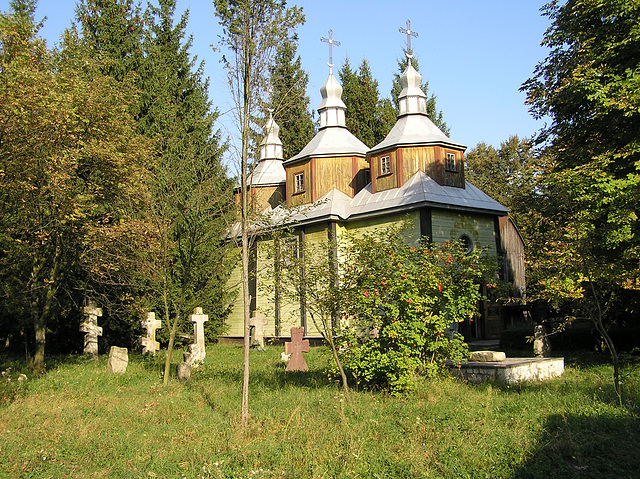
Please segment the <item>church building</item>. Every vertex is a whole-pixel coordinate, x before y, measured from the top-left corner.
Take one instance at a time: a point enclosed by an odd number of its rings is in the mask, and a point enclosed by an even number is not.
[[[295,156],[285,159],[278,133],[280,128],[271,117],[267,123],[259,161],[250,178],[251,193],[258,210],[276,217],[283,208],[308,206],[294,219],[299,241],[322,241],[360,232],[369,232],[408,220],[413,225],[412,238],[426,237],[437,243],[462,240],[467,248],[488,248],[488,253],[503,258],[501,276],[510,281],[515,292],[524,291],[524,265],[522,240],[508,217],[508,209],[465,180],[464,153],[466,146],[449,138],[427,117],[427,97],[421,89],[421,76],[408,59],[408,64],[400,79],[399,112],[396,123],[383,141],[370,147],[361,142],[345,126],[346,107],[341,97],[343,89],[333,74],[330,60],[328,77],[320,90],[322,98],[319,108],[320,126],[314,138]],[[278,298],[265,296],[259,282],[268,280],[260,276],[260,270],[268,259],[259,239],[255,244],[251,266],[254,274],[251,284],[252,312],[259,311],[268,318],[264,333],[267,338],[289,337],[291,327],[303,326],[307,337],[321,337],[314,325],[307,322],[304,308],[299,304],[279,304]],[[513,319],[498,302],[487,301],[481,306],[479,319],[460,326],[466,340],[496,338]],[[227,322],[226,338],[243,337],[242,301],[235,304]],[[240,284],[241,269],[239,265],[232,273],[231,284]]]

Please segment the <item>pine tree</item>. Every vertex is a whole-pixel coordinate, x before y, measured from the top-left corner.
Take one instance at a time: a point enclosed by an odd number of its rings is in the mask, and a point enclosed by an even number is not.
[[[394,116],[391,112],[389,100],[380,98],[377,80],[372,77],[370,65],[364,58],[357,71],[352,70],[348,57],[340,68],[339,75],[343,90],[342,98],[347,108],[346,115],[346,125],[350,132],[367,145],[371,147],[382,141],[393,125]]]
[[[274,65],[270,69],[270,82],[272,90],[270,104],[274,118],[280,127],[280,138],[283,144],[284,158],[291,158],[301,151],[314,136],[315,131],[311,114],[309,110],[309,98],[306,93],[308,82],[308,73],[302,69],[301,60],[297,52],[297,36],[287,37],[283,43],[279,45],[275,55]]]
[[[123,81],[124,76],[133,71],[137,71],[143,56],[142,46],[143,30],[143,24],[139,5],[134,4],[133,0],[79,0],[76,9],[76,18],[79,24],[82,36],[87,46],[97,55],[106,62],[103,68],[103,72],[119,81]]]
[[[151,269],[155,283],[155,295],[170,327],[169,346],[164,381],[168,381],[171,351],[180,320],[187,317],[189,311],[197,306],[203,307],[213,316],[208,329],[215,324],[219,330],[225,315],[224,305],[226,276],[225,250],[219,246],[226,215],[231,205],[231,186],[221,162],[221,157],[225,147],[221,145],[219,135],[213,133],[213,124],[219,113],[210,113],[210,104],[207,93],[208,83],[202,79],[202,64],[195,70],[195,59],[191,59],[188,51],[191,45],[191,39],[184,40],[188,16],[188,10],[174,26],[175,0],[159,0],[159,7],[149,6],[144,20],[148,26],[144,42],[145,58],[141,65],[142,100],[140,109],[139,130],[156,141],[156,156],[154,194],[152,217],[160,236],[160,259],[148,258],[158,266]]]
[[[421,86],[422,91],[427,95],[427,114],[437,127],[448,136],[450,135],[450,130],[444,119],[442,111],[438,111],[436,104],[436,96],[433,94],[429,95],[428,81],[424,81]],[[408,65],[408,55],[412,55],[413,52],[403,48],[404,56],[398,60],[398,65],[399,73],[395,73],[391,93],[392,100],[397,116],[399,113],[399,107],[398,98],[402,90],[400,83],[400,77]],[[419,71],[418,59],[412,56],[411,61],[414,68]]]

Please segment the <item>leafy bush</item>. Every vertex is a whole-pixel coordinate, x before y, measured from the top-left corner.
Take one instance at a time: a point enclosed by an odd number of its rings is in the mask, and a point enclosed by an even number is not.
[[[418,246],[410,246],[404,243],[397,231],[389,230],[385,234],[365,237],[351,241],[341,277],[343,283],[354,285],[346,293],[349,297],[345,303],[348,309],[343,315],[343,319],[349,318],[352,328],[341,331],[337,345],[344,367],[360,387],[388,389],[392,394],[400,394],[413,389],[416,373],[432,378],[444,370],[444,361],[449,360],[459,364],[468,354],[467,347],[454,325],[476,315],[478,302],[482,299],[479,286],[494,269],[481,250],[468,253],[459,243],[452,242],[436,245],[424,241]]]

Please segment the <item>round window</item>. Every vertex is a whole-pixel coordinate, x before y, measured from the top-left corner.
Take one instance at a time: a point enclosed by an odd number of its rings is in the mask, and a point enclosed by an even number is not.
[[[470,237],[466,234],[461,236],[459,240],[464,251],[468,254],[469,254],[474,250],[474,246],[472,241]]]

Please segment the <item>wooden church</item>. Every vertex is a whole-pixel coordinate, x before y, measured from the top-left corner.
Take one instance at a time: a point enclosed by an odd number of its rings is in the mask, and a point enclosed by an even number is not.
[[[316,136],[295,156],[284,159],[278,124],[271,117],[267,122],[259,160],[250,178],[251,194],[259,210],[278,218],[279,210],[307,205],[295,219],[296,241],[325,241],[330,237],[340,241],[341,236],[369,232],[408,220],[414,227],[408,234],[415,239],[425,236],[434,242],[461,240],[470,248],[488,248],[489,253],[502,258],[501,277],[510,281],[515,292],[524,291],[524,250],[521,238],[508,217],[508,209],[465,180],[464,153],[466,146],[449,138],[427,117],[427,97],[421,89],[421,76],[413,66],[410,59],[400,79],[399,112],[396,123],[383,141],[370,147],[361,142],[345,126],[346,107],[341,98],[342,88],[333,74],[330,60],[328,78],[320,90],[322,99],[319,107],[320,125]],[[267,261],[266,240],[258,239],[254,245],[250,286],[252,314],[257,311],[266,316],[265,338],[289,337],[291,327],[303,326],[307,337],[321,337],[319,331],[307,320],[303,304],[280,304],[277,297],[265,294],[261,282],[270,280],[259,273]],[[495,338],[515,319],[499,302],[486,301],[480,308],[479,319],[460,326],[466,340]],[[243,303],[239,301],[234,304],[224,337],[230,339],[243,337]],[[240,265],[232,272],[230,284],[240,285],[241,269]]]

